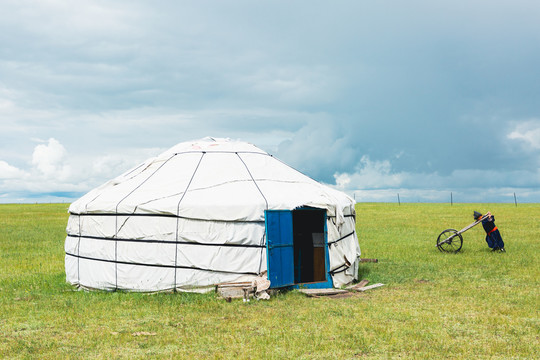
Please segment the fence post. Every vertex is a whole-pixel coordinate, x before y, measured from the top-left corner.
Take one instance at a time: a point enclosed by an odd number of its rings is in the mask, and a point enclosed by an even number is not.
[[[453,194],[451,191],[451,206],[453,206]]]
[[[397,196],[398,200],[398,204],[400,207],[400,197],[398,192]]]
[[[516,194],[514,191],[514,195],[515,205],[517,208],[517,201]]]

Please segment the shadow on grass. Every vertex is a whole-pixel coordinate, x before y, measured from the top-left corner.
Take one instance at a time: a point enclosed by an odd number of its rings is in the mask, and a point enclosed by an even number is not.
[[[359,266],[358,275],[358,279],[360,280],[364,279],[368,279],[368,275],[370,274],[371,270],[371,268],[365,265],[364,266],[360,265],[362,266]]]

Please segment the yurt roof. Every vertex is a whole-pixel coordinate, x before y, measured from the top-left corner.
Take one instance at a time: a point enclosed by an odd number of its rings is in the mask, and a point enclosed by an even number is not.
[[[260,221],[264,219],[264,210],[277,209],[292,209],[302,206],[310,206],[327,209],[331,215],[342,216],[341,209],[346,206],[354,204],[354,200],[343,193],[321,184],[296,170],[264,151],[249,143],[220,138],[205,138],[199,140],[179,143],[156,157],[149,159],[132,169],[91,191],[70,206],[70,212],[74,214],[95,213],[138,214],[167,214],[194,219],[202,219],[232,221]]]

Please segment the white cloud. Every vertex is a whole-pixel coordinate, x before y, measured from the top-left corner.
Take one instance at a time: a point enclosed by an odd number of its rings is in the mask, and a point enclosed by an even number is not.
[[[503,171],[474,169],[457,169],[447,174],[432,173],[397,172],[392,169],[392,165],[389,160],[375,161],[364,155],[356,167],[356,171],[351,173],[334,173],[335,185],[329,185],[347,193],[358,201],[364,202],[375,201],[396,201],[398,193],[402,202],[445,202],[450,200],[450,192],[455,202],[477,202],[498,201],[513,202],[513,194],[517,193],[521,201],[535,201],[540,193],[540,169],[533,168],[529,170]]]
[[[348,188],[348,186],[351,182],[351,178],[348,174],[344,173],[342,174],[335,174],[336,185],[338,189],[343,189]]]
[[[372,161],[368,156],[364,155],[357,166],[356,172],[352,174],[342,173],[338,173],[334,174],[338,188],[344,189],[352,187],[366,189],[374,189],[393,188],[401,186],[405,178],[409,175],[405,173],[392,173],[391,164],[389,160],[379,161]]]
[[[505,187],[534,188],[540,184],[540,169],[509,171],[504,171],[473,169],[457,169],[448,174],[443,175],[436,172],[428,173],[398,172],[393,172],[389,161],[372,161],[364,155],[357,171],[353,173],[337,173],[333,175],[338,189],[353,191],[360,190],[394,189],[398,188],[411,189],[425,189],[458,190],[476,188],[501,188]]]
[[[7,162],[0,160],[0,179],[13,179],[22,178],[26,176],[26,172],[22,170],[8,164]]]
[[[69,201],[82,195],[95,187],[120,174],[150,157],[160,153],[165,149],[153,148],[124,148],[122,152],[112,153],[102,149],[100,153],[90,155],[83,152],[76,152],[69,155],[64,145],[54,138],[50,138],[46,141],[35,138],[31,140],[35,142],[42,142],[34,147],[28,169],[23,170],[9,164],[5,161],[0,161],[0,194],[5,194],[0,198],[0,202]]]
[[[66,151],[63,145],[54,138],[50,138],[47,144],[40,144],[35,147],[32,157],[32,164],[47,178],[52,178],[65,179],[70,176],[70,171],[69,167],[66,163]]]
[[[514,140],[520,140],[524,142],[528,145],[535,149],[540,149],[540,120],[536,119],[520,123],[516,126],[514,130],[508,134],[507,138]]]

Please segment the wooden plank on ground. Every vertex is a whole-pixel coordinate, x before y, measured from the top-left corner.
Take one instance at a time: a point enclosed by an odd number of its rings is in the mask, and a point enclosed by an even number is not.
[[[216,286],[216,292],[221,296],[226,299],[231,298],[244,298],[244,293],[243,288],[251,286],[251,282],[237,282],[235,283],[221,283]]]
[[[244,296],[244,292],[242,287],[229,287],[221,288],[217,287],[217,293],[222,297],[226,299],[229,298],[233,299],[234,298],[243,298]]]
[[[300,289],[298,290],[308,296],[324,296],[340,294],[347,293],[347,290],[337,289],[332,288],[329,288],[325,289]]]
[[[377,288],[385,285],[381,283],[376,283],[378,284],[375,284],[359,288],[353,290],[357,291],[362,292],[372,289]]]
[[[357,290],[358,288],[362,288],[366,286],[369,282],[368,280],[364,279],[365,280],[361,280],[359,283],[351,285],[345,288],[348,290]]]
[[[242,287],[249,286],[253,283],[251,282],[227,282],[223,283],[220,283],[215,286],[222,288],[227,287]]]
[[[367,262],[377,263],[378,261],[378,259],[362,258],[360,258],[360,262],[364,263]]]

